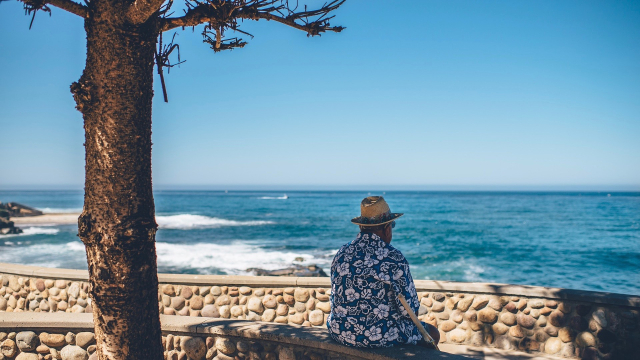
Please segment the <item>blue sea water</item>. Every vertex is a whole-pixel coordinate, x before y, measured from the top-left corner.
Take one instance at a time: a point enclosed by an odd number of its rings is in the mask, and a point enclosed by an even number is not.
[[[640,295],[640,193],[518,192],[418,192],[388,192],[384,194],[393,211],[406,213],[397,221],[392,244],[405,253],[415,279],[491,282],[559,287]],[[157,191],[155,197],[159,230],[157,234],[158,267],[160,272],[213,274],[247,274],[245,270],[252,267],[276,269],[290,265],[300,256],[303,264],[316,264],[327,270],[337,249],[356,235],[359,229],[348,220],[359,214],[359,202],[370,193],[359,191],[306,191],[288,192],[286,200],[283,192],[217,191]],[[77,225],[24,226],[25,233],[17,236],[0,236],[0,262],[82,269],[87,268],[84,247],[77,237]],[[82,193],[69,191],[0,191],[0,202],[16,201],[50,212],[79,212],[82,206]]]

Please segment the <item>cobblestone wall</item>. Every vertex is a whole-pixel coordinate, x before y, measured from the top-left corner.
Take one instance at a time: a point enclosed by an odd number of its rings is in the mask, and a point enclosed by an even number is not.
[[[502,349],[589,359],[614,359],[637,358],[636,344],[640,343],[640,317],[638,308],[599,304],[591,302],[517,296],[419,291],[421,304],[418,318],[439,328],[442,342],[494,347]],[[167,315],[239,319],[324,327],[330,308],[330,289],[293,287],[279,288],[265,288],[242,286],[189,286],[177,284],[162,284],[159,289],[158,298],[160,313]],[[3,275],[0,290],[0,311],[91,312],[91,302],[87,295],[88,282],[32,278],[13,275]]]

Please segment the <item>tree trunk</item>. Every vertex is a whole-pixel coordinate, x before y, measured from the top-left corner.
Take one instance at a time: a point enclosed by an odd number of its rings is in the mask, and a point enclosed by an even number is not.
[[[157,297],[158,285],[155,243],[156,224],[151,175],[151,120],[153,89],[153,70],[157,31],[156,16],[143,25],[132,25],[127,22],[125,14],[129,1],[111,0],[97,0],[88,2],[89,15],[85,22],[87,37],[87,54],[86,67],[79,81],[71,86],[78,109],[83,114],[85,131],[86,165],[84,208],[79,220],[79,235],[86,247],[97,349],[99,359],[163,359],[163,354]]]

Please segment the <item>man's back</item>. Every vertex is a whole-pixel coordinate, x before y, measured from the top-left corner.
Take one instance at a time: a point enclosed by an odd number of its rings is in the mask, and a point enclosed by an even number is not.
[[[392,346],[396,344],[414,344],[423,338],[397,299],[397,293],[403,294],[413,311],[417,312],[419,305],[415,288],[406,259],[397,249],[386,243],[377,234],[361,232],[356,239],[341,248],[336,255],[331,267],[331,280],[332,284],[331,301],[332,307],[327,323],[331,336],[337,341],[346,345],[364,347],[377,347]]]

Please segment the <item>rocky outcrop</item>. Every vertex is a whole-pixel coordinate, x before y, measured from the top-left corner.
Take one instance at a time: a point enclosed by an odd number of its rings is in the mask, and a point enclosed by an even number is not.
[[[14,222],[10,220],[10,212],[4,208],[2,203],[0,203],[0,235],[15,234],[23,233],[21,229],[14,226]]]
[[[33,208],[15,202],[11,202],[4,204],[0,202],[0,217],[7,217],[5,218],[14,217],[23,217],[43,215],[43,212]]]
[[[258,276],[284,276],[307,277],[329,277],[323,270],[323,269],[315,265],[304,266],[295,264],[288,268],[275,270],[267,270],[256,268],[250,268],[246,271]]]

